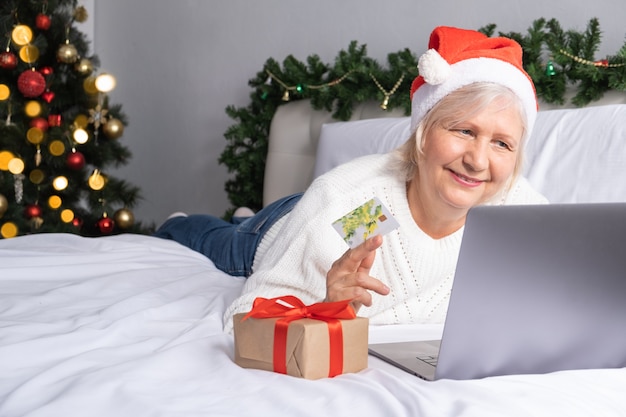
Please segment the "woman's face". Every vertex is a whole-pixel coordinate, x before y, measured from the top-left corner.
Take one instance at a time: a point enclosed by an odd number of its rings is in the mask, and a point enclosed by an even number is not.
[[[417,177],[420,200],[432,210],[459,209],[466,211],[472,207],[485,202],[492,198],[506,186],[515,169],[523,133],[523,126],[519,113],[514,106],[503,106],[503,100],[495,100],[482,111],[449,128],[435,127],[425,139],[421,160],[417,170]]]

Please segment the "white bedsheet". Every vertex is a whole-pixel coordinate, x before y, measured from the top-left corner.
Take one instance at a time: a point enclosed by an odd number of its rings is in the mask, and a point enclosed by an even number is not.
[[[71,235],[51,234],[0,240],[0,417],[33,416],[178,416],[359,416],[626,416],[626,369],[571,371],[550,374],[499,377],[473,381],[451,381],[425,382],[371,357],[368,370],[331,379],[309,381],[263,371],[243,369],[233,363],[233,336],[222,333],[222,312],[240,290],[244,280],[221,273],[204,257],[173,242],[145,236],[124,235],[101,238],[83,238]],[[439,326],[406,326],[371,327],[370,342],[434,338],[442,332]]]

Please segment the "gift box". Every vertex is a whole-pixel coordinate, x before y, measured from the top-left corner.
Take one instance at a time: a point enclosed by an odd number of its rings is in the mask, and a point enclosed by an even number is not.
[[[266,370],[309,379],[317,379],[336,376],[343,373],[356,372],[366,368],[368,364],[368,319],[356,316],[349,302],[319,303],[307,306],[295,297],[287,296],[273,299],[256,298],[252,309],[248,314],[236,314],[233,318],[235,350],[235,362],[242,367]]]

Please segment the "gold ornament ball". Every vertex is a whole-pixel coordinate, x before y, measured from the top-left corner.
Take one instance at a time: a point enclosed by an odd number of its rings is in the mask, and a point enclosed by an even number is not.
[[[11,38],[14,43],[19,46],[23,46],[28,44],[32,41],[33,37],[33,33],[31,29],[26,25],[19,24],[15,26],[12,31],[12,36]]]
[[[92,63],[91,60],[90,60],[86,58],[82,58],[75,64],[75,68],[77,72],[81,75],[86,76],[90,75],[93,72],[94,68]]]
[[[8,209],[8,201],[4,195],[2,194],[0,194],[0,216],[1,218]]]
[[[69,64],[77,62],[78,57],[78,52],[75,46],[69,43],[67,43],[61,46],[60,46],[57,52],[57,58],[60,62]]]
[[[117,210],[114,214],[114,220],[116,225],[121,229],[127,229],[133,226],[134,222],[134,216],[131,210],[125,208]]]
[[[124,127],[123,123],[119,120],[115,118],[111,118],[103,125],[103,131],[106,136],[110,139],[116,139],[122,136],[124,131]]]

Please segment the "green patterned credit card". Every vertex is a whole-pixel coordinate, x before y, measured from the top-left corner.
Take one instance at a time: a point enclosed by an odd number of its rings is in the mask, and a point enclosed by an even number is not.
[[[384,235],[397,228],[399,224],[379,199],[375,197],[333,222],[332,226],[340,235],[350,248],[354,248],[359,245],[372,236],[380,235]]]

